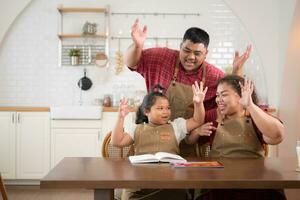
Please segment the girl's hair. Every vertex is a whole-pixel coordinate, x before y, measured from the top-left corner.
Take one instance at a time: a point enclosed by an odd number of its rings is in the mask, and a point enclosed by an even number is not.
[[[232,86],[233,89],[241,98],[242,94],[240,83],[243,85],[245,79],[244,78],[237,75],[226,75],[226,76],[220,79],[219,78],[218,85],[225,83],[231,86]],[[256,104],[257,106],[258,102],[258,98],[254,88],[254,90],[252,94],[252,99],[255,105]]]
[[[147,117],[144,112],[146,111],[144,110],[150,110],[151,108],[155,103],[158,98],[162,98],[169,99],[160,91],[152,91],[144,97],[142,104],[138,107],[138,109],[136,113],[136,124],[147,123],[149,122]],[[162,86],[158,86],[154,88],[154,89],[158,87],[160,88]]]

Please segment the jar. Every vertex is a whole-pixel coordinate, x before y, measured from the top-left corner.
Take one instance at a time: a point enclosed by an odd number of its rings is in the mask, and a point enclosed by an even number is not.
[[[111,107],[112,106],[112,102],[111,95],[104,95],[103,102],[103,106],[107,107]]]

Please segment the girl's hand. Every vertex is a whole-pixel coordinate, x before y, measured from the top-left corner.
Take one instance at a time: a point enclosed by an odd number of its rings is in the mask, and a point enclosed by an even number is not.
[[[253,101],[251,96],[253,92],[254,88],[253,83],[249,80],[246,78],[245,77],[244,84],[243,86],[240,82],[240,84],[242,95],[241,100],[240,98],[239,103],[245,108],[246,108],[253,104]]]
[[[198,128],[194,130],[198,135],[203,136],[209,136],[213,133],[212,132],[216,130],[216,127],[214,127],[212,122],[209,122],[204,124]]]
[[[129,112],[128,104],[128,100],[124,98],[123,97],[120,101],[119,112],[119,117],[121,118],[125,118],[126,116]]]
[[[146,39],[147,33],[147,26],[144,26],[142,30],[139,25],[139,21],[140,20],[136,19],[132,27],[131,28],[131,35],[135,45],[139,48],[142,48]]]
[[[200,82],[200,87],[197,81],[194,81],[196,82],[192,85],[193,95],[193,102],[199,104],[199,103],[203,103],[206,93],[208,88],[206,86],[204,90],[203,89],[203,84],[204,83]]]

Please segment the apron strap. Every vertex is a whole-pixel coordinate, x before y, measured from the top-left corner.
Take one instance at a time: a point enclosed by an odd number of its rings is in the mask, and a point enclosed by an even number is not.
[[[177,76],[179,71],[179,62],[180,64],[179,54],[176,60],[175,69],[173,76],[172,83],[174,86],[176,81],[177,80]]]
[[[180,61],[179,54],[176,60],[175,68],[173,76],[172,83],[174,85],[177,79],[178,74],[179,70],[179,65]],[[204,60],[202,64],[201,63],[202,70],[203,68],[202,79],[203,85],[205,86],[206,79],[207,69],[207,64]]]

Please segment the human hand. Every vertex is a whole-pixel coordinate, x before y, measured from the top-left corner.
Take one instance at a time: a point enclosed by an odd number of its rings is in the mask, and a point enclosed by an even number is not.
[[[203,102],[205,98],[206,93],[208,89],[206,86],[204,90],[203,87],[203,82],[200,82],[200,87],[197,81],[194,81],[196,82],[192,85],[193,95],[193,102],[199,104],[199,103],[203,103]]]
[[[121,118],[125,118],[126,116],[129,112],[128,104],[128,100],[124,98],[123,97],[120,101],[119,110],[119,117]]]
[[[216,130],[216,127],[214,127],[212,122],[208,122],[206,123],[194,130],[198,135],[203,136],[209,136],[213,133],[212,132]]]
[[[242,76],[243,66],[245,62],[246,62],[249,57],[252,50],[252,46],[250,43],[247,47],[246,51],[240,56],[238,51],[235,51],[235,53],[233,63],[233,69],[232,74],[236,74],[237,75]]]
[[[242,96],[240,100],[239,101],[240,104],[245,108],[246,108],[253,104],[253,101],[251,96],[253,92],[254,88],[253,84],[249,79],[245,78],[244,83],[244,85],[243,85],[240,83],[241,90]]]
[[[141,48],[143,47],[144,43],[145,39],[146,41],[147,31],[147,26],[144,26],[142,31],[142,29],[140,29],[139,23],[139,19],[137,18],[134,23],[132,27],[131,28],[131,34],[133,41],[136,46],[136,47]]]

